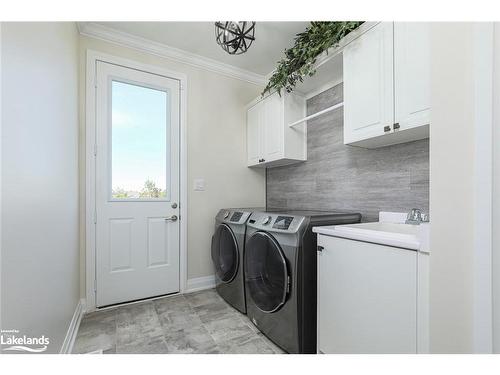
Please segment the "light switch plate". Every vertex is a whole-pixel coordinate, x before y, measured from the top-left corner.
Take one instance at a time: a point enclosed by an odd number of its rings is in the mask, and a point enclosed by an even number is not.
[[[205,180],[200,178],[198,178],[193,180],[193,187],[194,191],[204,191],[205,189]]]

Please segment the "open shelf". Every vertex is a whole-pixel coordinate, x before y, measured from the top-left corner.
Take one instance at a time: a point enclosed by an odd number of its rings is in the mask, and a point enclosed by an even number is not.
[[[323,53],[318,57],[314,66],[316,70],[316,74],[311,77],[306,77],[303,82],[300,82],[295,86],[294,91],[308,98],[314,96],[343,81],[343,61],[342,52],[345,47],[360,36],[365,33],[380,22],[365,22],[356,30],[350,33],[342,39],[337,47],[331,48]]]
[[[289,124],[289,127],[293,127],[302,123],[320,116],[326,113],[330,112],[339,108],[343,107],[344,102],[341,102],[317,112],[317,113],[310,115],[304,118]]]

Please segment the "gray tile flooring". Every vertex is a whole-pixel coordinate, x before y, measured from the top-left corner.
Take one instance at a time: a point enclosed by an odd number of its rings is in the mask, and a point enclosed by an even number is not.
[[[105,354],[117,353],[122,354],[161,353],[238,354],[276,354],[284,352],[262,335],[246,316],[231,307],[213,289],[190,294],[171,296],[87,314],[82,320],[72,353],[88,353],[101,350]]]

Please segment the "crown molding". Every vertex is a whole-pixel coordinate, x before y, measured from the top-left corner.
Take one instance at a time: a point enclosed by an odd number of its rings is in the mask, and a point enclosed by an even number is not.
[[[127,33],[105,26],[91,22],[79,22],[77,23],[80,34],[138,50],[147,53],[151,54],[217,73],[226,76],[261,86],[265,85],[267,81],[265,76],[202,56],[157,42]]]

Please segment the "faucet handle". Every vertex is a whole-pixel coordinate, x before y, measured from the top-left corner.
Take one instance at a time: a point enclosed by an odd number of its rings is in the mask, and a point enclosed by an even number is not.
[[[407,216],[406,224],[420,224],[421,221],[422,223],[422,214],[420,209],[414,208],[412,209],[411,209]]]

